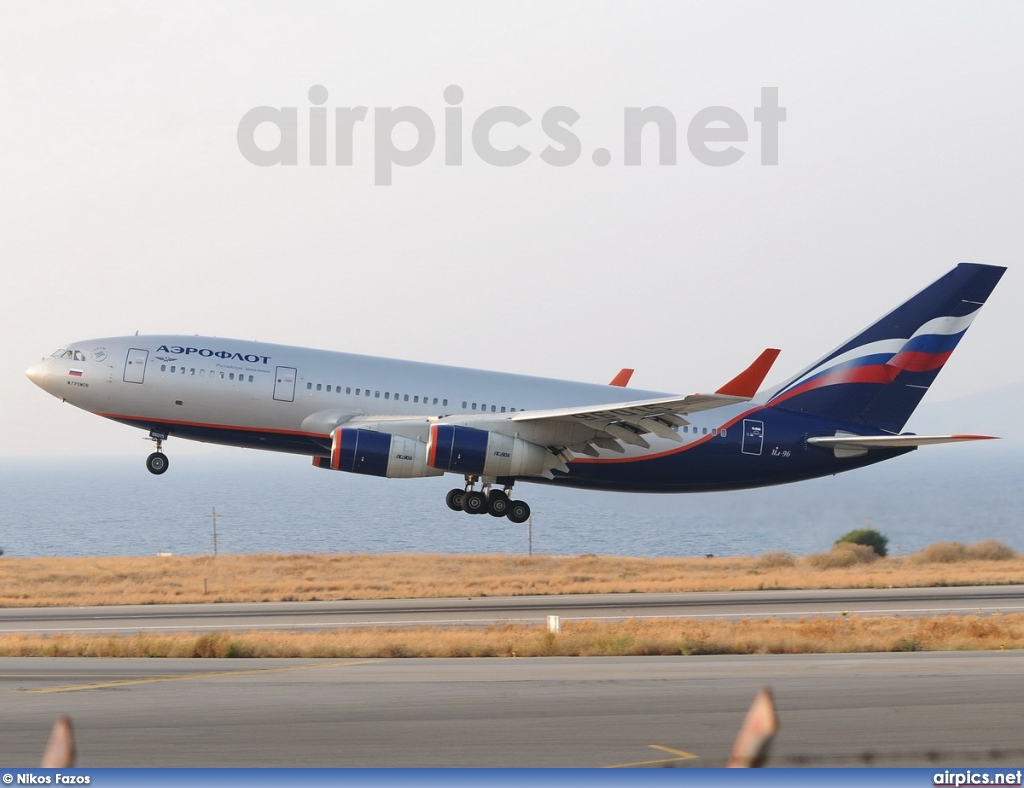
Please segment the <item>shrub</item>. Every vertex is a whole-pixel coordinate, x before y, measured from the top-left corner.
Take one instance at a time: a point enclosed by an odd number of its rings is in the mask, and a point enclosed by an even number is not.
[[[917,563],[955,563],[968,559],[967,547],[963,543],[955,541],[935,543],[926,547],[917,553],[913,554],[910,558]]]
[[[783,551],[769,551],[760,556],[757,560],[757,567],[761,569],[765,569],[786,568],[795,566],[795,559],[789,552]]]
[[[994,561],[1009,560],[1015,557],[1015,551],[1003,543],[995,539],[988,539],[974,543],[967,548],[967,554],[969,558],[977,560],[990,560]]]
[[[888,538],[878,531],[874,529],[858,529],[845,534],[836,541],[836,545],[843,543],[850,543],[868,546],[880,557],[885,557],[887,553]]]
[[[880,557],[871,546],[839,541],[835,544],[829,552],[816,554],[809,556],[807,561],[816,569],[843,568],[876,561]]]
[[[923,642],[914,637],[902,637],[897,640],[891,649],[896,652],[917,652],[925,650],[925,646]]]

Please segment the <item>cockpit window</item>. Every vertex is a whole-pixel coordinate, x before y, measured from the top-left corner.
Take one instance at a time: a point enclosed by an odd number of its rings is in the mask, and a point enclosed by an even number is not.
[[[85,355],[82,351],[65,349],[61,348],[51,354],[52,358],[66,359],[76,361],[85,361],[86,359]]]

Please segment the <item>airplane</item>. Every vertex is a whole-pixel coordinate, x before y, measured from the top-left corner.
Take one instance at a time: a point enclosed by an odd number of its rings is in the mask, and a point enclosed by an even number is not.
[[[89,412],[147,431],[156,446],[145,462],[150,473],[161,475],[170,467],[162,443],[171,437],[311,456],[316,468],[392,478],[462,475],[464,484],[447,492],[446,505],[453,510],[527,522],[530,505],[511,496],[517,481],[626,492],[699,492],[759,487],[831,475],[902,455],[924,445],[986,439],[980,435],[915,435],[901,430],[1004,273],[1003,267],[963,262],[922,291],[778,386],[759,391],[779,351],[768,348],[743,372],[712,393],[682,395],[628,388],[631,370],[622,370],[607,386],[248,341],[184,335],[125,336],[73,342],[27,370],[27,377],[53,396]]]

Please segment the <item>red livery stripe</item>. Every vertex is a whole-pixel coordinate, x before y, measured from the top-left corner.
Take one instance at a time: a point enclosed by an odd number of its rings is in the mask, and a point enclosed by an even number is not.
[[[877,364],[839,370],[819,376],[773,400],[771,404],[775,405],[799,394],[826,386],[855,383],[868,383],[887,384],[892,382],[901,370],[888,364]]]
[[[926,372],[941,368],[952,354],[952,350],[941,353],[930,353],[915,351],[900,351],[888,364],[902,371],[917,372]]]

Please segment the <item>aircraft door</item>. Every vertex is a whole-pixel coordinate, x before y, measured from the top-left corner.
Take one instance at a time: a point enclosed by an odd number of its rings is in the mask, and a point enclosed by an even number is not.
[[[149,351],[144,349],[137,349],[133,348],[128,351],[123,378],[125,382],[142,384],[144,381],[145,370],[148,360]]]
[[[278,401],[289,402],[294,401],[295,385],[298,371],[294,368],[278,366],[276,370],[275,383],[273,399]]]
[[[745,454],[758,455],[762,453],[764,433],[764,425],[762,421],[758,420],[754,420],[744,419],[741,452]]]

